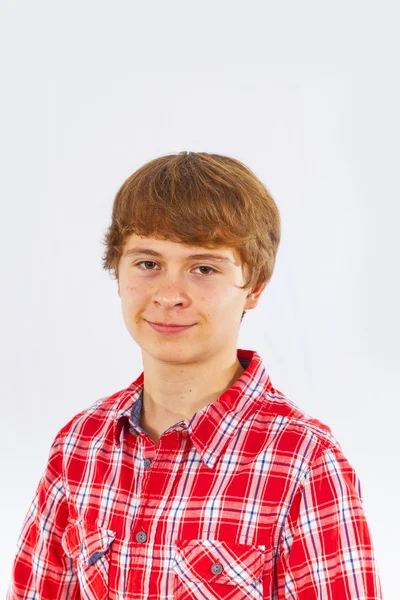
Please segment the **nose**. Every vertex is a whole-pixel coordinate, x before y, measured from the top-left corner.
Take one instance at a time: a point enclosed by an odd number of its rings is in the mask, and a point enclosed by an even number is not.
[[[191,304],[187,293],[184,288],[184,285],[180,284],[177,282],[172,282],[168,281],[170,282],[165,282],[158,287],[153,296],[153,300],[158,303],[162,306],[168,309],[178,305],[187,306],[185,305]]]

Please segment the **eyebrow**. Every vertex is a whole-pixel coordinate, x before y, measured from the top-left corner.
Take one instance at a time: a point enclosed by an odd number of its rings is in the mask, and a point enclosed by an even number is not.
[[[183,260],[202,259],[211,259],[225,263],[234,264],[230,258],[221,256],[216,254],[208,253],[198,253],[187,256]],[[126,251],[123,256],[125,257],[144,254],[159,258],[162,258],[162,254],[152,249],[143,248],[139,247],[134,247],[127,250]]]

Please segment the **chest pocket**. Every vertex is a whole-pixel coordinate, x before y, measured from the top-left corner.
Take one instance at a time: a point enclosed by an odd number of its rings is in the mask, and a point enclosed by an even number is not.
[[[73,559],[76,567],[79,584],[81,590],[85,590],[83,596],[89,600],[107,600],[109,595],[109,576],[110,548],[116,536],[115,532],[105,528],[101,528],[80,521],[76,521],[68,525],[64,532],[62,539],[62,546],[66,554]]]
[[[208,540],[179,540],[176,544],[176,548],[173,566],[174,570],[174,600],[191,600],[204,597],[208,600],[242,600],[246,598],[257,600],[262,600],[263,594],[262,574],[265,567],[265,554],[266,546],[260,546],[227,542],[226,541]]]

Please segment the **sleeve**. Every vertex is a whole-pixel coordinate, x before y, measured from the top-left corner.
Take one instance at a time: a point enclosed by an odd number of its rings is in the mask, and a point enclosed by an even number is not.
[[[382,600],[381,584],[375,559],[373,545],[362,503],[362,495],[360,482],[355,472],[339,448],[327,448],[315,458],[291,504],[281,539],[275,574],[275,594],[271,597],[281,600],[320,600],[328,598],[334,600]]]
[[[6,600],[79,600],[80,596],[77,578],[72,559],[65,554],[61,544],[62,536],[68,521],[68,509],[62,477],[62,453],[57,436],[51,447],[46,468],[40,480],[34,497],[24,520],[17,544],[17,550],[12,569],[12,573]]]

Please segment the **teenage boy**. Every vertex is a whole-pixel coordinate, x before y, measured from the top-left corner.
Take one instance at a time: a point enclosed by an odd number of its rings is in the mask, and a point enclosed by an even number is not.
[[[142,352],[143,372],[126,388],[96,402],[72,418],[59,432],[50,448],[49,461],[21,530],[8,596],[8,600],[128,600],[251,599],[262,600],[380,600],[382,596],[370,533],[364,512],[359,479],[328,426],[308,415],[274,386],[258,352],[236,348],[240,324],[246,311],[255,308],[273,272],[281,234],[279,210],[267,189],[249,168],[236,159],[216,154],[183,152],[158,158],[142,166],[123,183],[114,200],[111,224],[105,236],[104,267],[116,276],[125,325]]]

